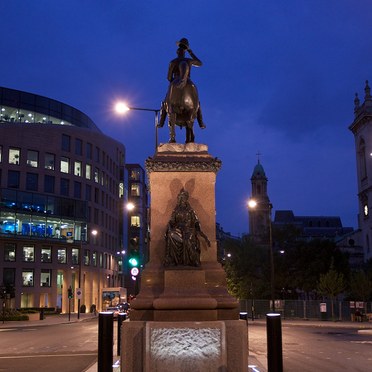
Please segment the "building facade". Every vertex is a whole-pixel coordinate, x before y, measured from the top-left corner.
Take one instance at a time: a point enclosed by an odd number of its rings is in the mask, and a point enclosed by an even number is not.
[[[13,288],[15,296],[10,302],[10,307],[55,307],[68,312],[69,300],[73,312],[78,310],[77,288],[81,289],[80,304],[85,306],[88,312],[93,305],[102,310],[101,292],[103,288],[119,286],[122,281],[118,267],[119,260],[118,253],[123,247],[124,177],[125,149],[121,143],[103,134],[90,118],[75,108],[52,99],[33,94],[0,87],[0,284]],[[68,300],[68,290],[71,286],[75,298]]]
[[[149,233],[148,212],[149,206],[147,182],[145,170],[138,164],[126,164],[126,168],[128,180],[127,184],[128,188],[127,204],[131,207],[127,211],[127,221],[126,230],[128,231],[127,248],[125,276],[125,282],[129,294],[134,296],[138,293],[142,269],[149,259],[148,244]],[[133,258],[137,264],[131,264]],[[137,276],[132,274],[137,272]],[[135,271],[132,272],[133,267]],[[138,269],[138,274],[136,269]]]
[[[364,100],[362,104],[357,93],[354,102],[354,120],[349,128],[354,135],[356,159],[358,198],[358,220],[359,234],[355,237],[364,248],[364,259],[367,260],[372,258],[372,204],[372,98],[369,85],[367,80],[364,91]]]

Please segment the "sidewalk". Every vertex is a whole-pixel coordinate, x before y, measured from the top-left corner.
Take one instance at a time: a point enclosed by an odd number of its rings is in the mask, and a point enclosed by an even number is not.
[[[77,313],[71,313],[70,320],[68,314],[60,314],[46,315],[43,320],[25,321],[5,321],[3,324],[3,321],[0,321],[0,328],[8,328],[31,327],[56,324],[70,323],[81,321],[85,321],[94,318],[98,318],[98,312],[96,316],[91,313],[80,313],[80,319],[77,319]]]

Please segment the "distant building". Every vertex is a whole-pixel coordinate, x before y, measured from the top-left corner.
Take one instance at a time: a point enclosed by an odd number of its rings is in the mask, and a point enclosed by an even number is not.
[[[70,286],[75,297],[70,301],[72,310],[77,312],[78,306],[76,289],[80,287],[82,291],[80,303],[89,311],[92,305],[96,305],[98,310],[102,309],[101,289],[108,287],[114,287],[123,283],[119,268],[120,252],[123,247],[124,180],[125,148],[121,143],[103,134],[91,119],[79,110],[58,101],[37,95],[7,88],[0,88],[0,284],[15,288],[15,297],[7,305],[13,307],[56,307],[67,313],[69,307],[68,290]]]
[[[292,210],[279,210],[275,212],[275,217],[273,221],[273,228],[279,229],[290,225],[296,227],[300,232],[302,238],[308,240],[320,238],[324,238],[334,240],[338,237],[354,232],[352,227],[343,227],[341,221],[340,217],[332,216],[295,216]]]
[[[148,228],[148,193],[145,170],[138,164],[126,164],[126,168],[128,180],[128,205],[131,205],[131,208],[127,209],[127,224],[126,229],[128,232],[128,237],[126,243],[126,261],[124,262],[125,284],[128,290],[128,294],[136,295],[138,291],[141,274],[143,266],[149,261],[148,240],[149,233]],[[138,258],[138,264],[139,274],[135,276],[131,274],[131,266],[127,261],[132,258]]]
[[[354,120],[349,128],[353,133],[355,141],[355,148],[357,171],[358,197],[358,225],[359,229],[355,240],[360,242],[364,250],[364,259],[367,260],[372,258],[372,170],[372,98],[369,85],[367,80],[364,91],[364,101],[362,105],[357,94],[354,100]]]

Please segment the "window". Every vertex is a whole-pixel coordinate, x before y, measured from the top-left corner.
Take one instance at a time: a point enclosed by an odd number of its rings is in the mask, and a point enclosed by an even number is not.
[[[136,180],[136,181],[140,180],[140,174],[139,170],[137,170],[133,169],[132,171],[131,169],[130,176],[131,180]]]
[[[5,243],[4,256],[4,261],[7,262],[15,262],[16,260],[16,244],[12,243]]]
[[[17,171],[8,170],[8,188],[19,188],[20,186],[20,173],[21,172]]]
[[[7,286],[15,286],[15,279],[16,269],[14,268],[4,268],[3,273],[3,284]]]
[[[97,267],[95,266],[97,266],[97,253],[95,250],[92,255],[92,260],[93,266]]]
[[[38,151],[28,150],[27,153],[27,165],[33,167],[38,167],[38,161],[39,155]]]
[[[47,169],[54,170],[55,168],[55,155],[50,153],[46,153],[45,156],[45,162],[44,166],[46,170]]]
[[[99,147],[95,147],[95,160],[98,164],[100,160],[100,151]]]
[[[88,159],[92,159],[92,144],[88,143],[86,145],[86,156]]]
[[[27,245],[29,246],[23,246],[23,261],[26,262],[34,262],[34,250],[35,250],[34,246]]]
[[[48,263],[52,262],[52,251],[51,247],[45,247],[41,248],[41,262],[44,263]]]
[[[100,169],[96,168],[94,170],[94,181],[97,183],[99,183],[99,170]]]
[[[60,194],[64,196],[69,196],[69,180],[67,179],[61,178],[60,183]]]
[[[40,286],[43,287],[50,287],[51,285],[52,270],[47,269],[43,269],[41,270],[40,281]]]
[[[34,270],[32,269],[23,269],[22,272],[23,286],[29,287],[33,287],[34,285]]]
[[[33,191],[37,191],[38,189],[38,174],[34,173],[27,173],[26,176],[26,190]]]
[[[66,250],[65,248],[60,248],[59,250],[58,248],[57,255],[57,259],[58,263],[65,264],[67,263],[67,259]]]
[[[131,226],[138,227],[140,227],[140,216],[131,216]]]
[[[70,146],[71,140],[70,136],[66,135],[67,134],[62,134],[62,141],[61,148],[64,152],[65,151],[69,152],[70,150]]]
[[[91,177],[92,168],[90,164],[86,164],[86,171],[85,175],[86,179],[89,179],[90,181]]]
[[[91,201],[91,187],[90,185],[86,185],[86,189],[85,200],[87,201]]]
[[[60,166],[60,171],[63,173],[69,173],[69,158],[65,157],[61,157]]]
[[[82,153],[82,149],[83,143],[82,145],[82,140],[78,138],[76,138],[75,141],[75,153],[76,155],[80,155],[81,157]]]
[[[0,164],[2,161],[2,147],[0,144]]]
[[[74,198],[81,198],[81,183],[79,182],[74,181]]]
[[[81,176],[82,168],[82,163],[79,161],[75,161],[74,164],[74,174],[75,176],[79,176],[79,177]]]
[[[77,248],[73,248],[72,251],[72,264],[77,265],[79,264],[79,249]]]
[[[14,164],[19,165],[20,159],[20,149],[10,148],[9,151],[9,164]]]
[[[140,196],[140,184],[133,183],[131,186],[131,196]]]
[[[84,264],[85,266],[89,266],[90,264],[90,253],[89,249],[85,249],[84,252]]]
[[[54,193],[55,189],[55,177],[53,176],[45,175],[44,178],[44,192],[50,193]]]

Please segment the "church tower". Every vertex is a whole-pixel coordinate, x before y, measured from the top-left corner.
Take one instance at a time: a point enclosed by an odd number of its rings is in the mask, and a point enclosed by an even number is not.
[[[271,215],[272,205],[270,202],[267,192],[267,185],[268,181],[263,167],[258,158],[258,162],[253,171],[251,178],[252,194],[248,203],[249,217],[249,233],[258,243],[269,244],[270,231],[271,227]]]
[[[354,112],[355,116],[353,122],[349,128],[354,135],[355,142],[357,169],[358,195],[359,212],[358,217],[358,226],[361,232],[361,242],[364,249],[364,259],[367,260],[372,257],[372,251],[371,247],[372,239],[372,102],[371,91],[368,82],[366,80],[364,102],[361,104],[357,93],[354,100]]]

